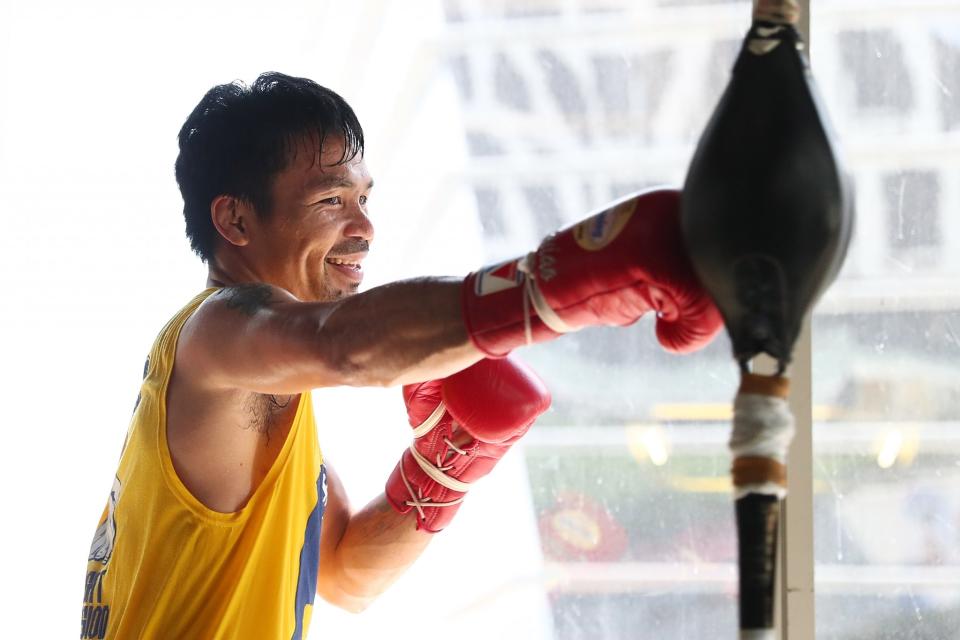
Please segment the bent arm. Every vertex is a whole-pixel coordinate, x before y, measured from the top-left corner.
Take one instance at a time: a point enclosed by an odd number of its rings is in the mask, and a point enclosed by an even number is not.
[[[290,394],[327,386],[388,386],[449,375],[479,360],[483,355],[471,344],[463,321],[460,302],[462,281],[458,279],[425,278],[392,283],[335,302],[303,303],[282,289],[258,283],[228,287],[210,296],[183,327],[178,346],[177,363],[182,373],[207,388],[238,388],[266,394]]]
[[[352,514],[345,494],[337,476],[328,465],[327,472],[329,499],[323,523],[317,593],[330,604],[355,613],[363,610],[400,577],[425,550],[433,535],[417,530],[415,519],[394,510],[382,494],[356,513]]]

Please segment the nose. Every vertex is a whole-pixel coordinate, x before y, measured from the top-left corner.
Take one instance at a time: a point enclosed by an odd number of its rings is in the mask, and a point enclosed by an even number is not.
[[[343,233],[348,237],[359,238],[371,242],[374,236],[374,228],[372,222],[361,207],[358,205],[353,208],[350,220]]]

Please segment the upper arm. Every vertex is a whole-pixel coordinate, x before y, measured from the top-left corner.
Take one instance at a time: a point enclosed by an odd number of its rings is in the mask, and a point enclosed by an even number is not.
[[[237,388],[265,394],[291,394],[338,383],[338,370],[333,352],[324,348],[321,329],[324,319],[337,303],[303,303],[281,288],[261,283],[251,283],[225,288],[211,295],[185,323],[178,342],[176,358],[178,373],[202,387],[213,389]]]
[[[337,548],[344,535],[351,516],[351,509],[348,498],[340,479],[329,462],[325,461],[327,485],[327,502],[324,512],[321,529],[319,561],[317,585],[317,593],[326,600],[337,604],[335,597],[338,593]]]
[[[212,390],[240,389],[263,394],[293,394],[324,386],[387,386],[448,376],[479,360],[483,354],[469,341],[460,306],[462,280],[424,278],[385,285],[330,302],[302,302],[280,288],[261,283],[250,283],[223,289],[206,299],[183,326],[176,354],[178,374],[200,388]]]

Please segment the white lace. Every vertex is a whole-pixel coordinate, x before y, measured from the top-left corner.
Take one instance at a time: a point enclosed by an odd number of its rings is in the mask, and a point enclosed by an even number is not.
[[[535,252],[531,252],[517,263],[517,269],[525,274],[524,283],[525,294],[523,298],[523,309],[525,336],[527,345],[533,344],[530,310],[531,303],[537,315],[550,330],[561,334],[571,332],[575,330],[565,323],[547,302],[537,284],[533,269],[533,263]]]
[[[444,437],[444,442],[448,447],[447,452],[437,452],[435,464],[419,452],[416,448],[416,442],[412,443],[409,448],[413,458],[424,472],[433,480],[446,488],[463,493],[467,492],[471,485],[448,476],[445,472],[452,468],[454,464],[445,464],[444,459],[451,451],[459,455],[470,455],[467,451],[457,446],[448,438]],[[447,502],[434,502],[430,496],[424,496],[420,487],[415,491],[409,482],[401,465],[401,478],[410,496],[410,500],[406,501],[406,505],[416,508],[421,519],[426,519],[424,507],[447,507],[456,505],[463,501],[463,497]],[[414,430],[414,437],[415,441],[429,433],[436,427],[446,410],[444,403],[440,402],[432,413],[419,425]]]
[[[420,438],[430,432],[439,422],[446,410],[444,402],[440,402],[435,409],[419,426],[414,429],[413,434],[414,439]]]

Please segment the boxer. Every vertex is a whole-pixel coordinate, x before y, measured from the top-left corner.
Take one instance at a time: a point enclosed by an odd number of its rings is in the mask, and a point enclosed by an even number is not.
[[[648,311],[657,314],[657,336],[666,349],[683,352],[705,345],[720,329],[720,317],[694,275],[679,235],[679,193],[667,189],[632,196],[548,238],[528,255],[458,278],[425,278],[396,282],[357,294],[374,232],[368,200],[374,183],[364,162],[364,134],[352,110],[340,96],[309,80],[268,72],[248,87],[240,82],[212,87],[189,116],[180,131],[175,173],[183,198],[187,237],[208,269],[207,286],[167,322],[149,352],[139,397],[110,494],[88,559],[81,633],[83,638],[305,638],[316,594],[348,611],[361,611],[403,573],[456,514],[471,486],[489,471],[550,404],[544,384],[510,352],[590,325],[629,325]],[[335,386],[402,386],[414,439],[387,480],[385,492],[361,509],[352,510],[335,470],[321,452],[314,423],[325,411],[312,405],[310,389]],[[367,430],[372,447],[378,437],[358,406],[356,421],[338,427]]]

